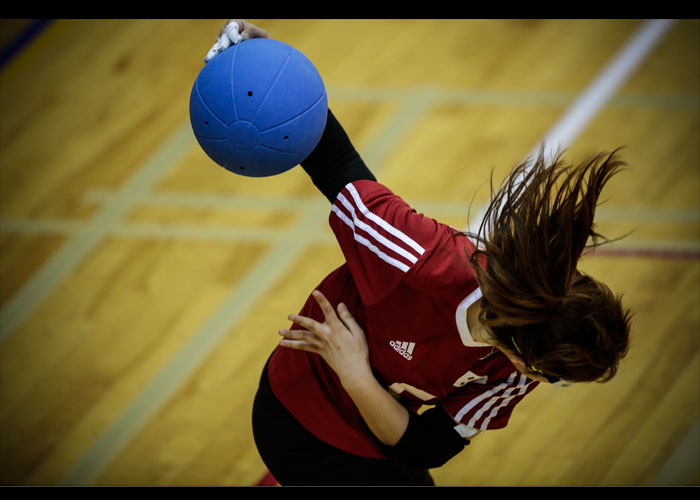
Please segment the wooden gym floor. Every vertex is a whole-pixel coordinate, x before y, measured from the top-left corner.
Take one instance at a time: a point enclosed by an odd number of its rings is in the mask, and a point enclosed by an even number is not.
[[[191,86],[223,20],[59,20],[51,23],[0,69],[0,219],[2,324],[0,350],[0,483],[7,485],[256,485],[266,472],[251,440],[250,409],[259,374],[288,313],[297,311],[311,289],[343,259],[327,226],[328,206],[300,168],[267,180],[238,177],[212,164],[198,148],[188,124],[188,100]],[[582,259],[580,268],[608,283],[635,312],[630,352],[613,382],[560,389],[542,386],[520,405],[507,429],[485,433],[434,475],[438,485],[608,485],[699,484],[700,350],[700,21],[677,21],[568,146],[568,159],[622,146],[630,169],[612,180],[598,215],[598,230],[611,238],[633,231],[628,237]],[[300,49],[316,64],[326,83],[331,107],[378,178],[424,213],[458,227],[466,227],[469,204],[474,212],[488,200],[487,178],[493,167],[497,180],[531,151],[643,22],[636,20],[452,20],[252,20],[273,36]],[[25,24],[5,19],[1,24],[4,44]]]

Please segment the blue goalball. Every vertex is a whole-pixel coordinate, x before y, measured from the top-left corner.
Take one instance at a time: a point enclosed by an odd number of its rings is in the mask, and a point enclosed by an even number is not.
[[[209,61],[198,74],[191,92],[189,110],[192,129],[201,148],[214,162],[236,174],[252,177],[262,177],[280,174],[296,166],[310,154],[318,143],[325,128],[328,110],[327,97],[324,84],[316,68],[302,53],[285,43],[269,39],[250,39],[228,48]]]

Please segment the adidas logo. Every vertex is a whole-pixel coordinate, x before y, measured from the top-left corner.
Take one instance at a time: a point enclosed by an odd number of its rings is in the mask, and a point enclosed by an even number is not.
[[[412,342],[390,341],[390,345],[401,355],[408,360],[412,360],[412,353],[416,344]]]

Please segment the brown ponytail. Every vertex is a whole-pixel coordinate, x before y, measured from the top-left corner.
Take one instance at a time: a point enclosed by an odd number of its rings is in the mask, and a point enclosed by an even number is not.
[[[550,162],[546,162],[542,148],[537,158],[516,166],[504,184],[494,195],[476,235],[479,249],[470,256],[483,294],[480,322],[491,330],[501,346],[512,351],[515,342],[524,361],[550,376],[572,381],[607,381],[616,373],[619,360],[627,353],[630,313],[623,309],[621,302],[605,285],[577,271],[577,263],[583,252],[608,241],[595,231],[594,216],[598,199],[605,184],[625,164],[617,158],[618,150],[597,155],[578,165],[565,164],[560,153]]]

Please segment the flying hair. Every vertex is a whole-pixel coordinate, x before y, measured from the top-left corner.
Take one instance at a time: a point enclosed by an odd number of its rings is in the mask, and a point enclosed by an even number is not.
[[[610,241],[596,232],[594,221],[595,211],[603,188],[626,164],[618,157],[620,149],[598,154],[579,164],[564,162],[562,152],[557,153],[551,161],[546,161],[542,146],[539,155],[516,166],[498,190],[493,190],[493,175],[491,179],[492,198],[476,234],[477,248],[469,258],[474,266],[483,297],[480,320],[504,347],[512,349],[513,341],[520,347],[520,356],[529,364],[549,375],[571,381],[606,381],[615,374],[619,360],[626,354],[631,314],[605,285],[577,270],[578,262],[584,253]]]

